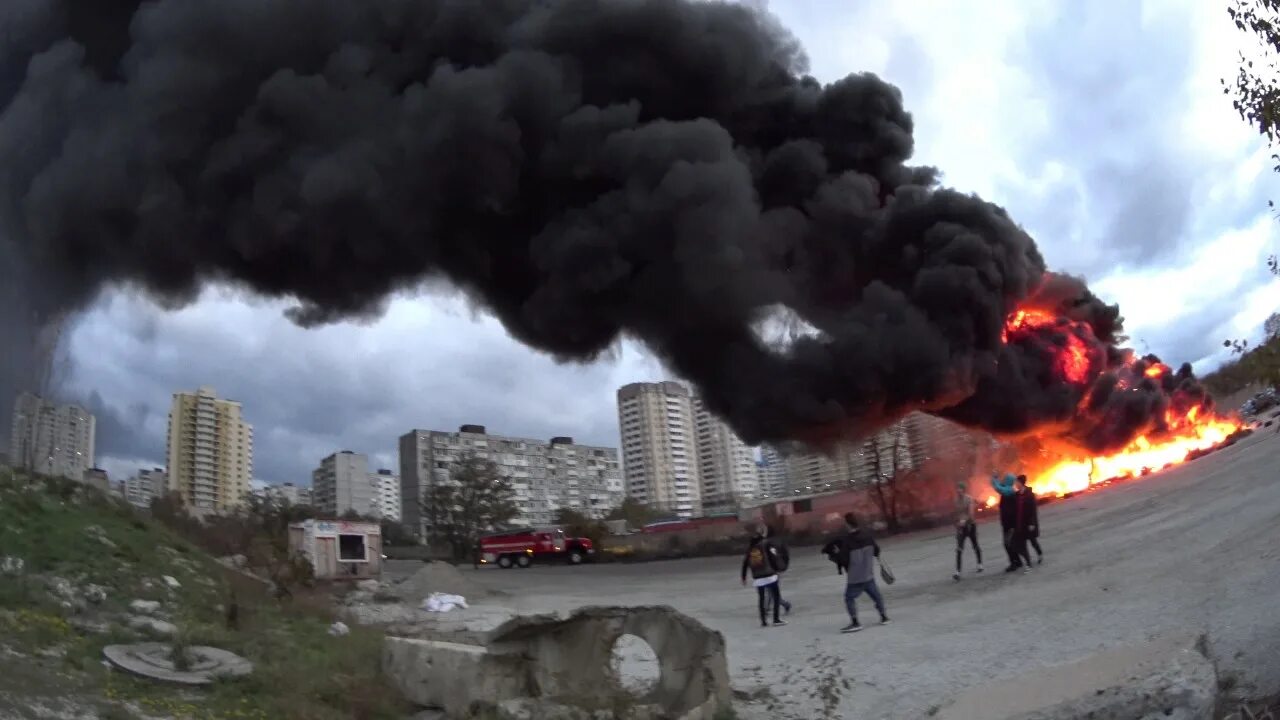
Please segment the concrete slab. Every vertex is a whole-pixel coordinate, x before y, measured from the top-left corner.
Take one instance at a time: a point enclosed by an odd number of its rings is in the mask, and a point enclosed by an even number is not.
[[[505,700],[528,696],[532,690],[525,660],[517,656],[493,653],[482,646],[420,639],[389,637],[384,641],[383,662],[384,673],[405,698],[423,707],[443,709],[449,717],[465,717],[476,701],[484,700],[495,704]]]
[[[569,614],[519,617],[494,630],[488,642],[493,651],[515,653],[528,658],[536,696],[567,704],[592,708],[609,707],[622,699],[627,706],[656,705],[666,717],[700,717],[705,707],[709,717],[732,701],[723,636],[697,621],[666,606],[647,607],[583,607]],[[615,673],[612,657],[614,645],[623,635],[635,635],[653,648],[659,663],[658,679],[651,691],[639,697],[631,697]]]
[[[1052,666],[1005,678],[966,691],[934,716],[939,720],[1069,720],[1080,718],[1127,720],[1167,718],[1186,720],[1212,720],[1217,692],[1217,676],[1212,663],[1201,653],[1202,636],[1185,634],[1168,636],[1149,642],[1113,648],[1067,664]]]

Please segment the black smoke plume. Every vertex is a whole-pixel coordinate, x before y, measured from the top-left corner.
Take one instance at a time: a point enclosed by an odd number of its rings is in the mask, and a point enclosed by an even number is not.
[[[1084,290],[1048,275],[1034,242],[999,206],[937,185],[935,170],[911,165],[913,123],[896,88],[871,74],[854,74],[826,86],[807,76],[804,51],[772,17],[739,4],[685,0],[63,0],[11,0],[3,11],[0,79],[0,212],[6,293],[22,300],[24,317],[41,319],[86,306],[108,284],[140,288],[168,307],[190,302],[206,282],[233,283],[263,295],[297,300],[289,315],[302,326],[377,315],[391,293],[443,277],[486,306],[518,340],[565,360],[591,360],[624,335],[639,339],[700,391],[748,442],[799,439],[818,444],[863,433],[916,409],[936,412],[976,426],[1014,434],[1055,422],[1086,441],[1102,424],[1071,425],[1087,387],[1055,376],[1045,350],[1053,336],[1006,344],[1001,335],[1008,314],[1041,292],[1063,313],[1090,321],[1099,362],[1089,378],[1106,377],[1120,318]],[[757,326],[780,307],[789,308],[819,332],[780,349],[761,340]],[[1155,416],[1116,426],[1126,435]]]

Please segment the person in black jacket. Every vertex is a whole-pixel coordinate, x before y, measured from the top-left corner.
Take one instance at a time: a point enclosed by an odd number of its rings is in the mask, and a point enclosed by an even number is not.
[[[1018,478],[1011,474],[1005,474],[1002,480],[997,474],[993,474],[992,485],[999,495],[999,512],[1004,545],[1010,563],[1005,572],[1013,572],[1024,567],[1023,558],[1026,554],[1025,536],[1019,536],[1017,532],[1018,504],[1017,490]],[[1028,556],[1025,567],[1030,567],[1030,561]],[[1024,483],[1026,476],[1022,476]]]
[[[1019,475],[1015,484],[1016,498],[1015,528],[1016,534],[1015,543],[1019,552],[1025,559],[1027,570],[1031,568],[1031,560],[1027,546],[1029,542],[1035,549],[1038,556],[1038,563],[1043,563],[1043,553],[1038,541],[1039,530],[1037,500],[1035,495],[1027,483],[1026,475]]]
[[[760,617],[762,626],[769,627],[766,594],[772,598],[773,625],[778,626],[787,624],[780,619],[781,601],[777,566],[768,544],[762,533],[757,532],[752,535],[742,564],[741,575],[742,584],[746,584],[749,571],[757,590]]]
[[[779,579],[776,584],[778,589],[777,593],[778,599],[785,613],[789,614],[793,608],[791,602],[782,598],[780,577],[789,566],[789,551],[786,545],[779,536],[775,526],[765,525],[761,528],[768,551],[774,562],[775,569],[779,574]]]

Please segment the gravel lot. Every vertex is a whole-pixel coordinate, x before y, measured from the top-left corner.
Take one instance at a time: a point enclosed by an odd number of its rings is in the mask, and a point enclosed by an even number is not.
[[[753,589],[740,587],[735,558],[573,567],[551,566],[525,570],[465,569],[470,579],[510,594],[503,602],[524,613],[595,604],[669,604],[725,634],[735,689],[749,698],[738,707],[742,718],[920,718],[964,689],[1005,677],[1052,672],[1052,666],[1175,631],[1204,632],[1221,678],[1230,678],[1246,697],[1280,693],[1280,498],[1280,438],[1265,430],[1235,446],[1170,471],[1050,505],[1040,513],[1046,561],[1032,573],[1005,575],[997,528],[986,522],[978,528],[988,571],[974,575],[968,550],[964,580],[951,580],[954,541],[949,529],[900,537],[882,543],[899,581],[884,590],[894,624],[846,636],[837,631],[846,622],[841,599],[843,580],[815,548],[797,548],[782,589],[795,606],[787,627],[759,629]],[[863,623],[876,617],[865,597],[858,604]]]

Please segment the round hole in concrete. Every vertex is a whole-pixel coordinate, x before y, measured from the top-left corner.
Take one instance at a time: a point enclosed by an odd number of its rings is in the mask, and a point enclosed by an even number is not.
[[[623,689],[631,693],[642,696],[650,693],[656,689],[660,672],[659,661],[653,648],[640,637],[630,634],[624,634],[617,639],[612,650],[611,663],[613,671]]]

